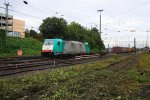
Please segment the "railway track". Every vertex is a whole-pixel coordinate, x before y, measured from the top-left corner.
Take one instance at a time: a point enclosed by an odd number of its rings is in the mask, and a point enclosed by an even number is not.
[[[40,70],[55,68],[63,66],[67,66],[77,64],[85,63],[101,59],[103,59],[101,58],[105,56],[100,56],[99,54],[95,54],[93,55],[89,55],[75,56],[74,58],[63,60],[64,59],[60,59],[54,58],[56,59],[49,58],[45,58],[38,56],[37,58],[35,57],[29,57],[29,60],[27,57],[23,58],[24,57],[18,58],[0,59],[0,77],[5,76],[7,76],[21,73],[26,72]]]
[[[32,59],[41,58],[41,56],[17,56],[13,57],[0,57],[0,63],[6,61],[11,61],[22,60],[26,60],[29,59],[27,60]]]

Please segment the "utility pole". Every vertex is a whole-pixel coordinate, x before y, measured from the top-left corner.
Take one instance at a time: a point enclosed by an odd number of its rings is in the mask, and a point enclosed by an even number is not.
[[[148,32],[150,31],[145,31],[147,32],[147,36],[146,47],[148,47]]]
[[[109,48],[109,42],[108,44],[108,50]]]
[[[5,25],[6,37],[6,48],[7,46],[7,41],[8,29],[8,6],[10,6],[10,4],[5,2],[4,5],[6,6],[5,11],[5,15],[6,19],[5,21],[6,27]]]
[[[104,10],[97,10],[97,12],[100,12],[100,24],[99,28],[100,40],[101,38],[101,12]]]
[[[97,12],[100,12],[100,24],[99,29],[100,41],[101,39],[101,12],[104,10],[97,10]],[[100,49],[99,47],[99,53],[100,51],[101,47]],[[101,40],[100,43],[99,45],[101,45]]]
[[[136,52],[136,38],[134,38],[134,44],[135,54]]]

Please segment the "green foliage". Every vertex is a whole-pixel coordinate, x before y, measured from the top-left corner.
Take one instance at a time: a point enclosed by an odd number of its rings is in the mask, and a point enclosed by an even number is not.
[[[149,67],[147,67],[150,54],[146,53],[147,54],[140,54],[139,58],[137,59],[146,59],[146,63],[144,60],[140,61],[140,62],[138,66],[130,67],[126,69],[115,71],[110,70],[107,66],[115,62],[119,61],[123,59],[128,59],[124,56],[119,55],[119,56],[116,55],[108,59],[105,59],[88,64],[78,65],[67,67],[60,68],[56,69],[53,69],[50,71],[39,72],[21,77],[7,78],[0,78],[0,98],[6,100],[24,99],[28,100],[28,99],[53,100],[63,99],[68,100],[74,99],[76,100],[80,99],[89,100],[106,100],[140,100],[141,98],[145,100],[146,97],[140,97],[139,93],[142,91],[141,88],[142,84],[150,81],[149,72]],[[146,73],[141,74],[141,72],[145,72],[146,70]],[[147,86],[148,90],[149,92],[149,86],[148,88]]]
[[[35,30],[31,29],[30,32],[30,36],[33,37],[37,36],[37,32]]]
[[[30,37],[30,31],[31,30],[27,29],[25,31],[25,37]]]
[[[78,41],[87,42],[89,43],[91,48],[93,52],[97,52],[103,49],[104,47],[103,41],[100,38],[99,34],[98,29],[94,27],[93,29],[90,29],[92,30],[86,28],[75,22],[71,22],[71,23],[67,25],[67,23],[63,18],[49,17],[44,20],[43,21],[43,22],[40,27],[40,31],[41,31],[43,37],[46,38],[62,38],[66,40],[73,40]]]
[[[139,83],[150,82],[150,60],[149,62],[150,58],[150,53],[149,52],[147,53],[143,53],[139,54],[139,57],[138,58],[139,62],[136,68],[138,71],[139,72],[134,71],[131,73],[135,73],[135,77]]]
[[[35,30],[31,29],[32,30],[26,29],[25,32],[25,37],[32,37],[42,42],[43,42],[43,38],[41,33],[37,33]]]
[[[5,30],[1,29],[0,30],[0,39],[4,39],[6,37],[6,33]]]
[[[44,40],[42,34],[40,33],[38,33],[34,38],[42,42],[42,44]]]
[[[134,79],[133,74],[131,74],[126,70],[115,72],[105,69],[105,67],[115,61],[122,59],[122,57],[119,57],[121,58],[117,60],[114,58],[107,59],[98,61],[90,64],[80,65],[73,66],[56,69],[53,69],[50,71],[41,72],[34,74],[16,78],[0,79],[0,98],[3,99],[9,99],[7,100],[14,99],[42,99],[40,100],[46,99],[44,100],[50,99],[54,100],[63,99],[80,99],[91,100],[95,99],[100,100],[104,99],[108,100],[113,99],[119,100],[126,99],[131,99],[134,95],[138,95],[139,89],[137,85],[137,83]]]
[[[141,53],[139,57],[139,64],[138,68],[144,72],[150,72],[150,53]]]
[[[8,43],[7,48],[4,46],[2,46],[4,47],[0,49],[0,56],[12,56],[17,55],[17,50],[21,49],[23,51],[23,55],[39,55],[41,51],[42,44],[43,43],[32,38],[22,38],[8,37],[8,41],[7,41]],[[6,45],[4,43],[0,45]]]
[[[93,52],[99,52],[99,50],[104,48],[104,45],[100,38],[98,31],[96,28],[94,28],[91,30],[90,30],[86,28],[85,28],[79,24],[75,22],[73,22],[68,25],[68,30],[67,35],[66,33],[64,37],[67,38],[65,39],[80,41],[85,42],[85,41],[89,43],[90,44],[90,48],[91,48]]]
[[[40,26],[40,28],[39,28],[44,38],[57,38],[55,37],[63,38],[63,36],[65,33],[67,28],[67,24],[66,20],[62,19],[64,18],[49,17],[45,19],[44,19],[42,24]]]
[[[6,34],[5,30],[1,29],[0,30],[0,54],[4,47],[5,49],[6,47]]]
[[[133,78],[134,76],[134,78],[138,83],[142,83],[150,81],[150,79],[148,75],[144,74],[143,75],[136,69],[132,69],[134,70],[130,70],[129,73]]]

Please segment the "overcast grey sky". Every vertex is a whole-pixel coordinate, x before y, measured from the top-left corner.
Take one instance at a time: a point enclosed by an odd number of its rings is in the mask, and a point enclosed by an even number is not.
[[[10,14],[14,16],[14,18],[25,20],[26,24],[26,28],[30,28],[33,27],[33,29],[38,30],[39,25],[41,24],[44,18],[54,16],[59,17],[63,16],[62,17],[67,20],[68,23],[75,21],[79,23],[83,26],[89,28],[94,27],[96,24],[98,29],[99,29],[99,12],[96,11],[100,9],[101,9],[105,10],[102,12],[102,38],[104,41],[107,48],[108,42],[111,47],[116,45],[123,46],[128,46],[129,42],[131,47],[132,45],[133,47],[133,39],[135,38],[137,39],[138,47],[142,47],[145,46],[147,33],[146,31],[149,30],[150,32],[150,24],[149,26],[150,18],[150,0],[25,0],[29,3],[27,5],[23,4],[23,0],[0,0],[0,7],[5,7],[3,3],[5,2],[5,1],[10,3],[11,7],[8,8],[13,10],[15,11],[9,11]],[[4,9],[0,8],[0,12],[4,13]],[[135,33],[130,31],[135,30]],[[58,14],[55,13],[58,12]],[[16,11],[18,12],[13,12]]]

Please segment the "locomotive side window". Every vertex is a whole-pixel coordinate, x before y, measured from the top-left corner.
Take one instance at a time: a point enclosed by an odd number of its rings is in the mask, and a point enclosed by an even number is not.
[[[60,45],[60,42],[58,42],[57,45]]]

